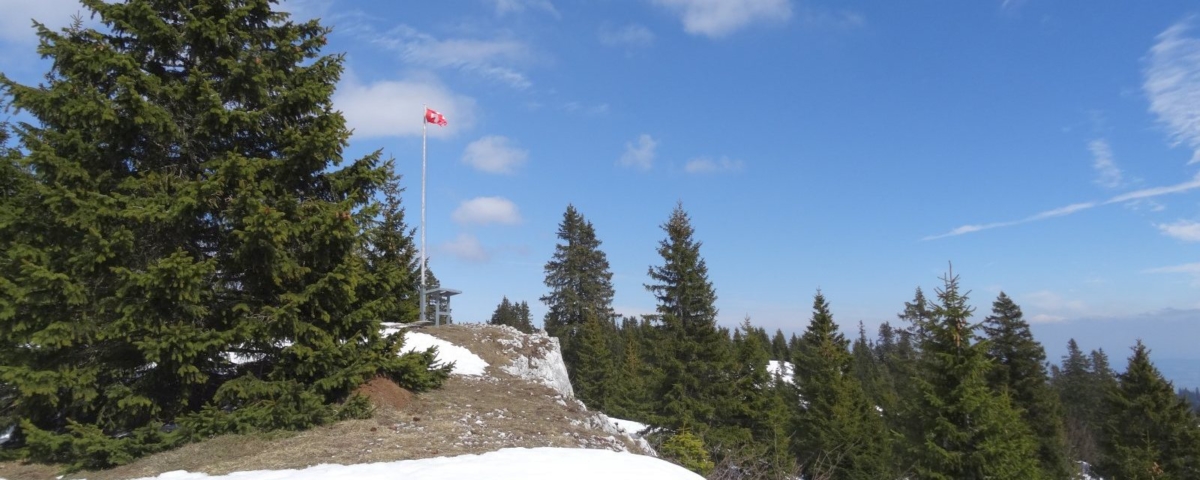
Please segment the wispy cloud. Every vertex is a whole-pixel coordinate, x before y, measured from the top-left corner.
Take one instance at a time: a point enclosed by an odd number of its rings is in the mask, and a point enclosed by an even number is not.
[[[502,136],[490,135],[481,138],[467,145],[462,158],[463,162],[482,172],[500,174],[511,174],[528,160],[528,151],[517,147],[507,138]]]
[[[81,14],[86,21],[89,17],[89,11],[77,0],[0,0],[0,11],[5,12],[0,17],[0,39],[16,43],[29,44],[35,43],[37,39],[36,31],[32,25],[34,20],[44,24],[53,30],[71,25],[73,15]]]
[[[715,159],[708,157],[700,157],[688,161],[685,166],[684,170],[690,174],[705,174],[725,172],[738,172],[744,169],[744,163],[740,160],[732,160],[727,157],[722,157],[719,159]]]
[[[1147,55],[1143,89],[1150,101],[1150,111],[1154,113],[1170,135],[1173,145],[1186,145],[1194,151],[1189,163],[1200,163],[1200,38],[1189,36],[1196,20],[1196,16],[1189,16],[1158,35],[1157,42]]]
[[[1172,223],[1155,225],[1163,234],[1187,242],[1200,242],[1200,222],[1196,222],[1188,220],[1182,220]]]
[[[598,33],[600,44],[613,47],[646,47],[652,45],[655,39],[654,33],[644,26],[639,24],[630,24],[622,27],[614,27],[610,25],[605,25],[601,27]]]
[[[928,236],[922,240],[932,240],[955,236],[998,228],[1007,227],[1069,215],[1074,213],[1092,208],[1098,205],[1096,202],[1084,202],[1069,205],[1041,212],[1019,220],[1000,222],[996,222],[985,224],[963,225],[943,234]]]
[[[400,25],[384,33],[377,32],[367,24],[361,22],[352,28],[358,35],[371,43],[397,53],[405,61],[415,66],[428,68],[453,69],[483,77],[521,89],[529,88],[533,83],[516,66],[531,60],[531,47],[525,42],[510,38],[439,38],[407,25]]]
[[[474,263],[482,263],[490,260],[491,255],[483,246],[477,238],[470,234],[460,233],[457,238],[451,241],[440,244],[436,248],[439,252],[443,252],[461,260]]]
[[[792,6],[788,0],[652,0],[653,3],[664,7],[680,15],[685,31],[691,34],[716,38],[725,37],[754,23],[783,23],[792,17]]]
[[[610,105],[606,103],[600,103],[592,105],[586,105],[577,101],[570,101],[561,105],[561,109],[569,113],[583,113],[589,115],[603,115],[609,113],[610,109]]]
[[[800,24],[808,28],[827,29],[846,29],[862,27],[866,24],[866,18],[860,13],[848,10],[833,11],[808,7],[802,7],[797,17]]]
[[[1175,274],[1180,273],[1197,275],[1200,276],[1200,262],[1195,263],[1190,263],[1171,266],[1161,267],[1144,270],[1143,273],[1158,274]]]
[[[1158,268],[1142,270],[1142,274],[1181,274],[1193,276],[1196,285],[1200,286],[1200,262],[1195,263],[1186,263],[1178,265],[1162,266]]]
[[[467,225],[475,224],[480,225],[494,224],[513,225],[521,223],[521,218],[517,206],[511,201],[505,198],[496,196],[497,197],[479,197],[464,201],[460,205],[452,214],[453,220],[460,224]]]
[[[1186,192],[1200,187],[1200,174],[1197,174],[1192,180],[1174,185],[1143,189],[1115,196],[1104,202],[1106,204],[1119,203],[1170,194]]]
[[[349,127],[353,129],[356,138],[399,136],[418,136],[422,132],[422,105],[428,105],[446,115],[450,124],[445,127],[433,127],[428,130],[429,136],[439,138],[448,137],[473,125],[475,117],[476,103],[473,98],[454,93],[432,76],[417,76],[395,81],[381,81],[363,84],[351,73],[346,75],[334,95],[333,100],[335,107],[343,112]]]
[[[1033,314],[1029,318],[1032,323],[1050,323],[1064,320],[1069,317],[1077,317],[1088,312],[1089,308],[1083,301],[1066,297],[1056,292],[1048,290],[1041,290],[1017,296],[1021,304],[1026,305]]]
[[[1115,188],[1120,187],[1123,183],[1123,176],[1122,172],[1116,165],[1111,148],[1107,141],[1103,139],[1098,139],[1090,142],[1088,146],[1093,158],[1093,168],[1096,172],[1097,177],[1095,181],[1096,184],[1106,188]]]
[[[636,141],[627,142],[625,151],[617,162],[620,166],[635,168],[645,171],[651,169],[656,155],[656,150],[658,143],[648,134],[641,134]]]
[[[324,17],[332,7],[332,0],[282,0],[278,8],[280,11],[284,11],[291,14],[291,20],[296,21],[306,21],[311,19]]]
[[[496,13],[501,16],[514,13],[521,13],[529,10],[546,12],[557,18],[559,13],[550,0],[487,0],[489,3],[494,4]]]
[[[1164,195],[1186,192],[1200,187],[1200,174],[1197,174],[1194,178],[1186,182],[1174,185],[1142,189],[1114,196],[1102,202],[1088,202],[1078,203],[1038,213],[1020,220],[982,224],[964,225],[942,234],[927,236],[922,240],[932,240],[997,228],[1013,226],[1036,221],[1065,216],[1102,205],[1138,201]]]

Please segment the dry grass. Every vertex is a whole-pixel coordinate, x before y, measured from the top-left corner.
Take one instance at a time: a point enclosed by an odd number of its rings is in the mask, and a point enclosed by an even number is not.
[[[66,477],[108,480],[154,476],[167,471],[182,470],[220,474],[243,470],[300,468],[323,463],[352,464],[483,453],[509,447],[569,447],[623,449],[641,453],[636,446],[622,437],[615,438],[593,426],[598,420],[575,400],[562,398],[553,389],[511,376],[497,368],[511,362],[514,353],[501,348],[500,341],[512,335],[505,330],[464,325],[452,325],[421,330],[471,350],[491,364],[487,377],[453,376],[441,389],[417,395],[398,409],[379,401],[374,419],[347,421],[302,432],[264,436],[224,436],[148,457],[112,470],[87,472]],[[58,472],[52,467],[10,464],[0,464],[0,477],[12,480],[54,478]],[[369,389],[379,391],[388,389],[376,384]]]

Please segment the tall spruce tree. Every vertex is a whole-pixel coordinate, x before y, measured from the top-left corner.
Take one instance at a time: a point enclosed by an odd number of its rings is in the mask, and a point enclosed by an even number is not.
[[[576,354],[579,360],[572,381],[576,394],[585,404],[594,409],[609,413],[610,407],[620,402],[617,398],[622,395],[619,369],[613,352],[616,341],[616,332],[614,326],[609,321],[597,318],[590,311],[585,313],[587,317],[576,339]]]
[[[1019,306],[1002,291],[992,305],[992,314],[985,318],[983,327],[988,343],[987,355],[993,364],[988,376],[989,383],[992,389],[1009,397],[1015,407],[1021,410],[1021,416],[1038,441],[1038,457],[1042,469],[1048,478],[1068,478],[1071,473],[1071,463],[1066,454],[1066,441],[1059,399],[1049,383],[1049,377],[1045,366],[1046,358],[1044,348],[1034,338]]]
[[[544,267],[545,276],[544,283],[551,291],[539,299],[549,307],[544,319],[544,328],[548,334],[559,338],[568,372],[573,373],[578,367],[579,360],[576,351],[575,339],[588,318],[596,318],[607,322],[613,318],[612,303],[614,292],[611,281],[612,275],[606,255],[600,248],[601,242],[596,236],[593,225],[580,214],[573,205],[568,205],[557,233],[559,242],[551,259]]]
[[[943,279],[945,286],[937,291],[938,303],[933,307],[921,338],[921,368],[915,383],[918,395],[913,399],[916,429],[910,431],[910,444],[913,448],[914,472],[918,478],[945,480],[956,479],[1030,479],[1043,478],[1037,462],[1035,441],[1006,396],[996,396],[988,386],[986,376],[991,367],[986,355],[987,343],[976,341],[974,330],[978,327],[968,323],[973,309],[967,305],[967,295],[959,293],[957,276],[949,272]]]
[[[770,344],[772,359],[779,361],[790,361],[790,355],[787,344],[787,340],[781,329],[777,329],[771,340]]]
[[[819,290],[814,297],[812,318],[800,341],[803,346],[794,359],[795,368],[794,377],[799,396],[796,424],[796,452],[804,472],[832,479],[867,479],[890,478],[893,472],[883,420],[864,392],[853,370],[853,358],[848,349],[850,343],[840,332],[823,294]]]
[[[1068,455],[1071,460],[1084,462],[1095,466],[1100,460],[1099,440],[1106,417],[1104,399],[1108,394],[1108,390],[1115,386],[1115,379],[1107,365],[1107,356],[1099,355],[1102,365],[1098,372],[1093,368],[1092,356],[1085,355],[1074,339],[1069,339],[1067,346],[1067,354],[1061,358],[1061,367],[1054,368],[1051,383],[1058,395],[1062,406]]]
[[[894,387],[891,382],[891,377],[884,371],[884,366],[867,336],[864,324],[859,322],[859,335],[852,345],[851,350],[853,361],[853,371],[869,401],[885,413],[894,409],[896,401]]]
[[[1200,418],[1193,414],[1186,402],[1175,394],[1173,387],[1152,364],[1147,347],[1139,340],[1133,350],[1126,371],[1118,376],[1118,384],[1104,399],[1110,414],[1101,434],[1102,456],[1096,471],[1105,478],[1138,480],[1181,479],[1200,478]]]
[[[66,463],[73,468],[108,466],[191,439],[232,431],[311,427],[355,410],[331,407],[368,378],[382,373],[413,389],[429,388],[445,378],[445,370],[427,373],[430,355],[397,356],[400,338],[380,336],[380,319],[410,321],[404,305],[379,295],[412,290],[407,273],[376,261],[405,247],[376,235],[381,207],[374,196],[394,178],[378,153],[341,165],[350,132],[330,100],[342,69],[340,56],[320,56],[328,30],[315,21],[292,23],[267,0],[216,0],[193,2],[83,0],[104,31],[75,26],[56,32],[39,25],[40,54],[53,60],[45,83],[28,87],[0,74],[0,92],[12,106],[35,120],[15,126],[19,154],[9,155],[5,169],[14,185],[0,218],[0,343],[3,347],[0,381],[14,392],[0,409],[21,420],[33,460]],[[169,435],[158,427],[170,421],[182,427]],[[238,366],[232,358],[252,359]]]
[[[716,326],[715,290],[708,278],[707,266],[700,254],[701,243],[693,239],[694,232],[687,214],[679,203],[662,227],[667,235],[657,248],[664,264],[649,268],[650,283],[645,287],[655,295],[662,332],[657,335],[655,348],[656,360],[664,375],[655,391],[657,423],[672,429],[689,429],[703,436],[720,421],[718,408],[730,399],[733,394],[731,380],[733,365],[729,339]]]

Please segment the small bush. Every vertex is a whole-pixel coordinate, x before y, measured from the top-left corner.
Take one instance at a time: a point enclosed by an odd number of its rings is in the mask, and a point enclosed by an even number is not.
[[[715,466],[711,459],[702,439],[688,431],[683,430],[667,439],[659,448],[659,452],[663,457],[676,463],[692,471],[705,476],[712,472]]]

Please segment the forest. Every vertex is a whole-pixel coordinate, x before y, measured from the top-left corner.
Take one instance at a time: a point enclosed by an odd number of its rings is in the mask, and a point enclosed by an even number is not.
[[[1017,304],[1001,291],[987,312],[977,313],[951,268],[929,297],[919,286],[899,310],[895,323],[885,321],[872,336],[859,324],[857,338],[847,338],[835,318],[833,304],[822,291],[815,292],[806,330],[798,336],[756,328],[749,317],[734,330],[717,324],[716,294],[688,214],[680,203],[661,227],[665,235],[657,250],[663,262],[649,269],[645,287],[658,299],[657,314],[637,318],[621,317],[612,310],[612,275],[594,227],[571,205],[559,225],[557,250],[545,266],[545,331],[559,339],[576,394],[588,405],[609,414],[654,425],[660,452],[711,478],[817,478],[840,479],[920,478],[939,479],[986,478],[1196,478],[1200,473],[1200,422],[1192,408],[1197,392],[1174,388],[1152,364],[1149,348],[1136,340],[1122,372],[1114,369],[1102,348],[1086,352],[1072,339],[1062,360],[1051,365]],[[500,314],[509,302],[506,297],[492,323],[518,326]]]

